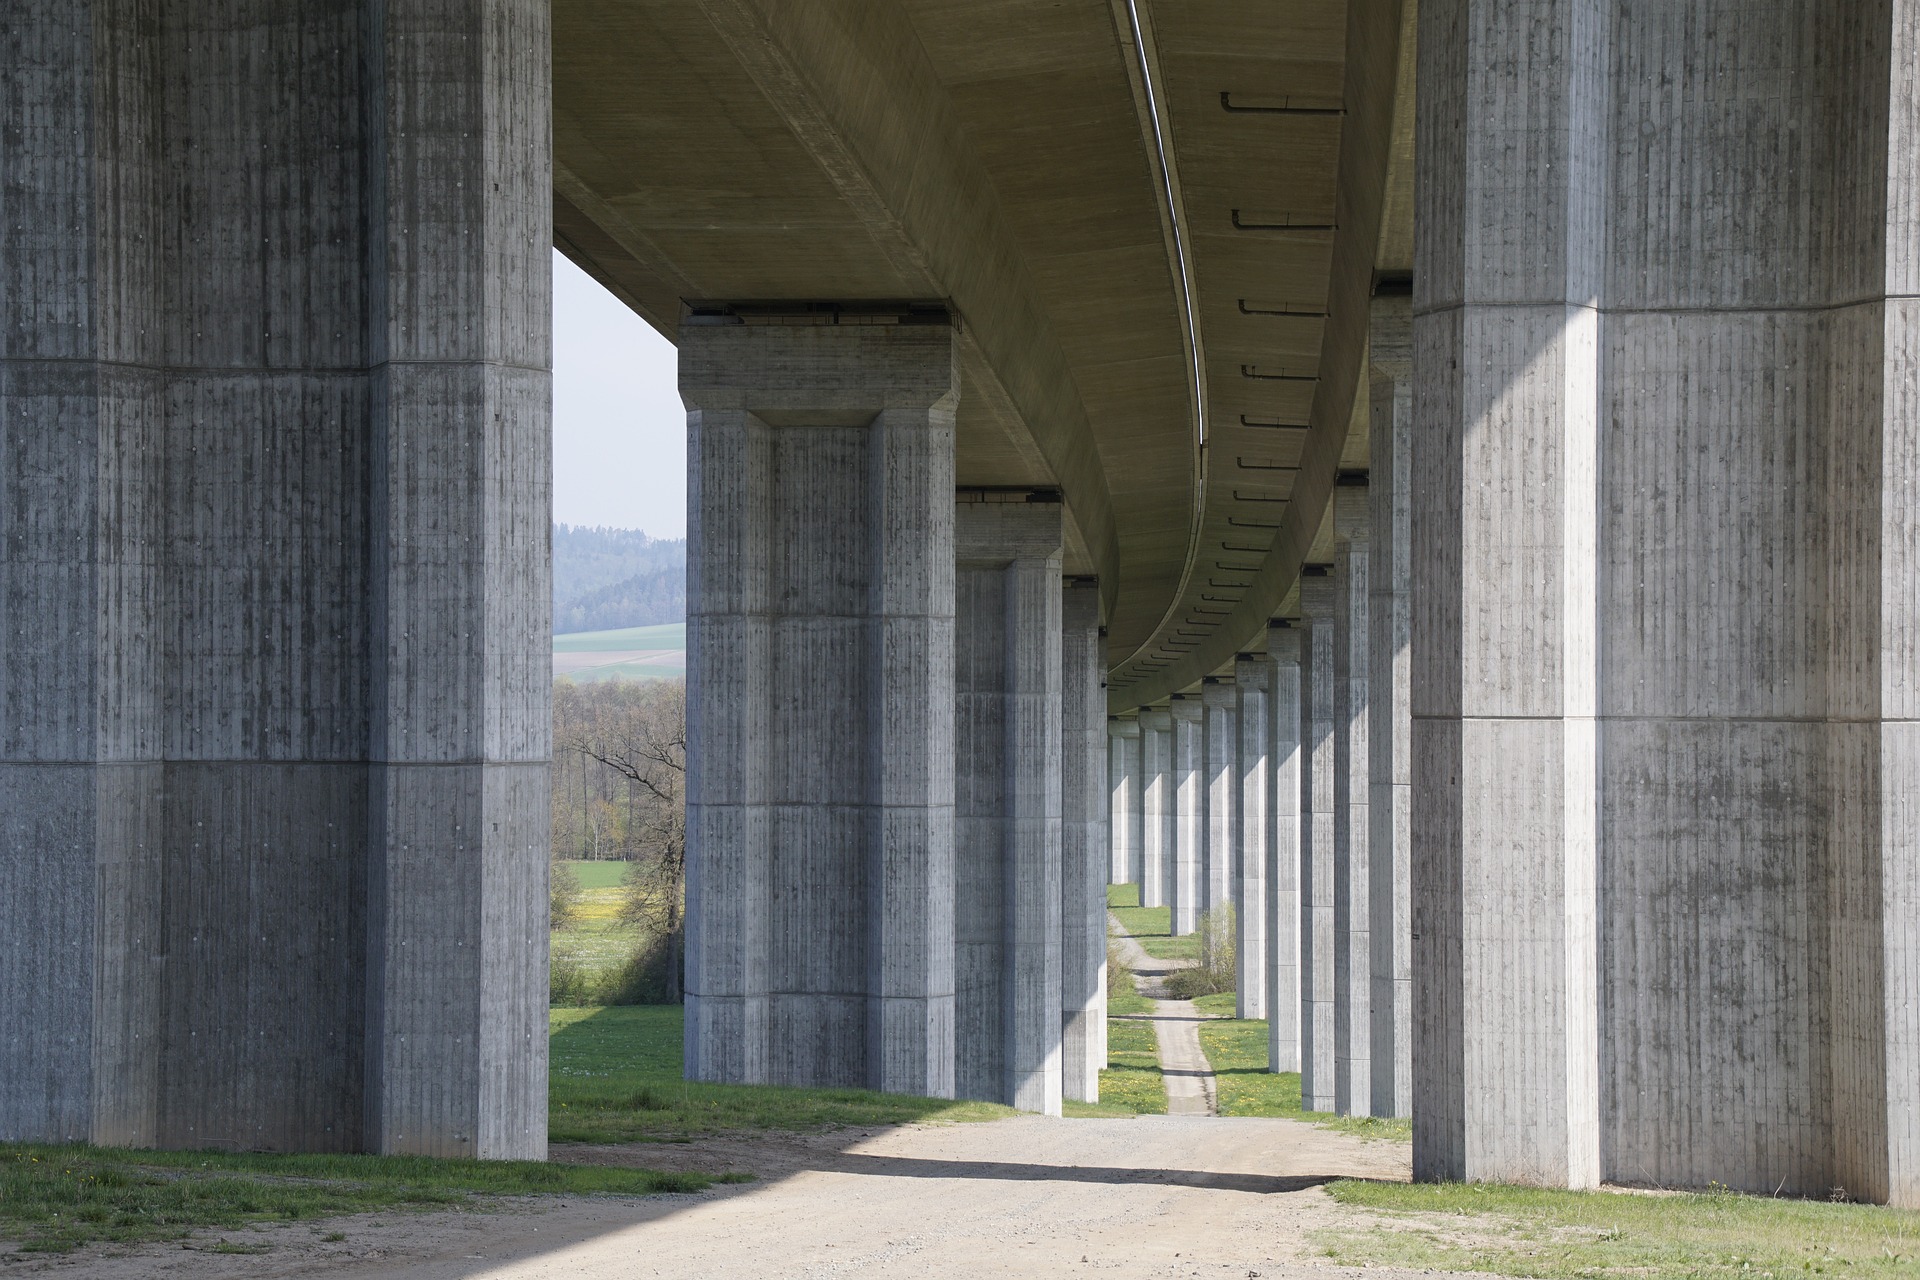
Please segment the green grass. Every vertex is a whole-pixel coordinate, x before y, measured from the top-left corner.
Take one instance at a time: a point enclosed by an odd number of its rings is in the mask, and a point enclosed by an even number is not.
[[[1298,1072],[1269,1072],[1268,1025],[1267,1021],[1224,1018],[1201,1023],[1199,1030],[1202,1049],[1215,1074],[1219,1114],[1229,1116],[1261,1116],[1306,1120],[1321,1128],[1362,1137],[1411,1142],[1409,1119],[1336,1116],[1328,1112],[1303,1112]],[[1208,1001],[1231,1011],[1231,995],[1202,997],[1195,1002],[1206,1012]]]
[[[1920,1214],[1878,1207],[1720,1194],[1664,1195],[1553,1191],[1474,1184],[1395,1184],[1342,1181],[1328,1188],[1338,1202],[1387,1217],[1385,1224],[1320,1232],[1314,1242],[1337,1263],[1480,1271],[1519,1277],[1695,1277],[1704,1280],[1831,1274],[1866,1280],[1920,1275]]]
[[[1233,1018],[1237,1008],[1237,993],[1232,991],[1197,996],[1191,1001],[1202,1015],[1218,1018]]]
[[[554,1142],[621,1142],[675,1140],[702,1133],[738,1129],[805,1129],[931,1121],[984,1121],[1018,1114],[1011,1108],[991,1103],[920,1098],[853,1089],[823,1089],[689,1083],[682,1077],[683,1009],[679,1006],[625,1006],[594,1008],[557,1008],[551,1011],[549,1134]]]
[[[1139,906],[1140,886],[1128,884],[1108,884],[1107,889],[1107,903],[1109,908],[1120,907],[1135,907]]]
[[[633,864],[625,860],[588,860],[566,859],[560,861],[575,872],[583,890],[619,889],[629,868]]]
[[[716,1180],[708,1176],[562,1164],[350,1155],[284,1155],[110,1150],[77,1146],[0,1144],[0,1238],[15,1240],[26,1251],[62,1252],[88,1243],[135,1243],[181,1239],[200,1229],[233,1229],[257,1223],[289,1223],[374,1210],[485,1206],[489,1198],[506,1195],[608,1193],[634,1195],[701,1190]],[[204,1246],[214,1251],[251,1252],[258,1248],[217,1241]]]
[[[1147,955],[1161,959],[1198,959],[1200,938],[1197,933],[1179,937],[1170,936],[1170,907],[1117,906],[1109,908],[1126,933],[1135,939]]]
[[[685,648],[685,623],[678,623],[557,635],[553,637],[552,651],[556,653],[613,652],[636,650],[668,650]]]
[[[1153,1025],[1148,1022],[1111,1017],[1108,1024],[1109,1066],[1100,1072],[1099,1088],[1102,1105],[1130,1114],[1164,1114],[1168,1110],[1164,1082],[1159,1065]]]
[[[629,864],[623,861],[568,860],[568,864],[579,874],[583,888],[570,925],[551,933],[551,945],[556,963],[576,963],[585,973],[588,992],[601,992],[606,981],[629,961],[645,939],[645,930],[639,925],[623,922],[619,915],[627,900],[621,881]]]

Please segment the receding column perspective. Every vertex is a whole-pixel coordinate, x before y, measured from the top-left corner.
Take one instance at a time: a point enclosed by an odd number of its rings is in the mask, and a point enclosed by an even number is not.
[[[1193,934],[1197,929],[1203,898],[1202,862],[1204,857],[1206,802],[1204,707],[1201,698],[1174,696],[1168,709],[1172,719],[1173,775],[1175,782],[1175,834],[1169,892],[1170,931],[1175,937]]]
[[[954,1091],[954,546],[953,425],[957,380],[954,334],[943,311],[903,308],[864,324],[783,323],[778,311],[708,308],[680,330],[680,384],[689,409],[687,1074],[696,1080],[857,1087],[947,1097]]]
[[[1237,852],[1240,836],[1238,811],[1239,807],[1237,693],[1232,683],[1216,681],[1203,687],[1206,800],[1206,822],[1202,910],[1221,913],[1234,901],[1237,876]]]
[[[1369,629],[1370,505],[1364,476],[1344,475],[1334,497],[1334,785],[1333,920],[1334,942],[1335,1111],[1348,1115],[1369,1115],[1372,1107],[1370,890],[1369,881]]]
[[[1269,869],[1274,847],[1274,763],[1271,752],[1274,739],[1274,661],[1265,655],[1243,654],[1236,659],[1234,670],[1238,738],[1237,755],[1233,772],[1238,824],[1236,916],[1236,1016],[1243,1019],[1268,1018],[1270,912]]]
[[[1411,1114],[1412,1066],[1411,853],[1411,619],[1410,614],[1412,389],[1410,296],[1382,288],[1373,300],[1369,342],[1370,496],[1368,752],[1371,1017],[1372,1115],[1405,1117]]]
[[[1141,885],[1143,847],[1143,734],[1138,718],[1113,717],[1108,720],[1108,755],[1110,856],[1109,883]]]
[[[1303,936],[1302,859],[1305,831],[1301,802],[1303,794],[1302,631],[1280,621],[1270,627],[1267,638],[1268,656],[1272,663],[1273,736],[1271,740],[1273,813],[1267,878],[1270,907],[1268,979],[1269,1063],[1272,1072],[1303,1071]]]
[[[1334,1111],[1337,1074],[1337,1045],[1335,1020],[1336,966],[1334,859],[1337,821],[1335,808],[1336,714],[1334,583],[1324,566],[1309,566],[1300,581],[1300,701],[1299,800],[1300,1035],[1303,1108],[1313,1111]]]
[[[1137,719],[1142,733],[1143,779],[1142,871],[1140,882],[1140,904],[1145,907],[1157,907],[1169,904],[1169,886],[1174,858],[1177,795],[1173,759],[1173,719],[1166,708],[1142,708]]]
[[[0,508],[0,1141],[544,1159],[547,1133],[547,904],[550,653],[549,479],[551,172],[547,5],[533,1],[119,6],[76,2],[9,5],[0,71],[5,90],[0,273]]]
[[[1071,578],[1065,583],[1062,600],[1061,837],[1061,1017],[1062,1091],[1065,1098],[1085,1102],[1098,1101],[1099,1071],[1106,1063],[1106,893],[1108,858],[1108,795],[1104,782],[1108,741],[1101,646],[1100,593],[1097,578]]]
[[[963,493],[956,513],[956,688],[954,1066],[956,1094],[1058,1116],[1062,1105],[1062,515],[1056,494]]]

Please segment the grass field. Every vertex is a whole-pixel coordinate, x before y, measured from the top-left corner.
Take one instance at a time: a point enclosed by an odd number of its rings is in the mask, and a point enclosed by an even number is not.
[[[1199,938],[1198,934],[1176,937],[1170,935],[1170,908],[1164,906],[1148,908],[1138,906],[1138,885],[1108,885],[1109,909],[1129,935],[1133,937],[1148,955],[1161,959],[1197,959],[1199,954]]]
[[[256,1223],[287,1223],[376,1210],[485,1206],[488,1198],[507,1195],[609,1193],[633,1195],[701,1190],[716,1180],[707,1176],[564,1164],[342,1155],[281,1155],[107,1150],[87,1147],[0,1144],[0,1239],[16,1240],[28,1252],[61,1252],[89,1242],[135,1243],[181,1239],[200,1229],[233,1229]],[[242,1251],[211,1241],[202,1246],[213,1251]]]
[[[685,623],[555,635],[551,647],[555,653],[615,652],[634,650],[664,650],[685,648]]]
[[[566,928],[552,931],[551,942],[555,965],[576,964],[582,969],[589,990],[598,990],[600,984],[629,961],[645,937],[642,927],[622,922],[619,918],[626,896],[621,883],[629,864],[623,861],[567,860],[564,865],[574,870],[583,888],[572,922]]]
[[[563,864],[573,870],[584,890],[594,890],[617,889],[622,885],[630,863],[623,860],[570,860],[563,860]]]
[[[1315,1242],[1331,1260],[1347,1265],[1379,1265],[1545,1278],[1678,1277],[1721,1280],[1840,1275],[1861,1280],[1892,1280],[1920,1275],[1920,1214],[1878,1207],[1723,1194],[1659,1195],[1566,1192],[1475,1184],[1335,1183],[1328,1188],[1338,1202],[1384,1217],[1385,1222],[1317,1233]]]
[[[1152,1025],[1144,1020],[1109,1019],[1109,1067],[1100,1072],[1100,1095],[1104,1104],[1135,1114],[1166,1114],[1167,1100]]]
[[[685,623],[557,635],[553,638],[552,651],[555,656],[632,653],[653,655],[592,665],[589,658],[563,664],[556,662],[556,669],[565,671],[563,678],[583,683],[615,679],[673,679],[685,676]]]
[[[1322,1128],[1372,1138],[1411,1142],[1411,1125],[1408,1119],[1339,1116],[1328,1113],[1302,1111],[1299,1073],[1269,1071],[1268,1024],[1265,1020],[1242,1020],[1223,1017],[1199,1025],[1201,1046],[1215,1074],[1219,1110],[1221,1115],[1293,1118],[1308,1121]],[[1203,997],[1195,1002],[1206,1013],[1232,1012],[1232,994]]]
[[[898,1096],[854,1089],[818,1089],[688,1083],[682,1074],[683,1010],[680,1006],[653,1005],[551,1010],[549,1137],[556,1142],[619,1142],[672,1140],[724,1129],[806,1129],[845,1125],[870,1125],[928,1121],[983,1121],[1017,1114],[1013,1109],[995,1104]]]

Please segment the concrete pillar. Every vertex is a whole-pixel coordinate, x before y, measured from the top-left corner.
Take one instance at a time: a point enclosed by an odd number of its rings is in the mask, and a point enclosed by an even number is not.
[[[1268,880],[1274,837],[1274,764],[1271,752],[1274,735],[1274,660],[1263,655],[1243,654],[1236,659],[1234,671],[1238,740],[1233,778],[1238,826],[1236,945],[1236,1016],[1247,1020],[1268,1018],[1269,941],[1271,928]]]
[[[1412,387],[1410,297],[1382,294],[1373,301],[1369,346],[1371,540],[1369,570],[1369,783],[1372,1113],[1383,1116],[1411,1115],[1412,964],[1411,959],[1411,724],[1410,620]]]
[[[689,409],[689,486],[686,1070],[690,1078],[724,1082],[866,1087],[931,1096],[953,1095],[954,550],[953,419],[958,382],[953,332],[941,315],[899,312],[897,324],[786,324],[766,315],[730,316],[696,314],[680,331],[680,386]]]
[[[1063,589],[1061,808],[1062,815],[1061,996],[1062,1093],[1067,1098],[1090,1103],[1098,1100],[1098,1072],[1105,1063],[1105,972],[1108,797],[1104,783],[1107,742],[1099,580],[1089,577],[1069,579]]]
[[[1224,910],[1235,898],[1239,844],[1238,761],[1239,733],[1237,722],[1238,696],[1233,684],[1216,682],[1203,686],[1206,799],[1206,821],[1202,910],[1216,912]]]
[[[1271,667],[1273,713],[1272,718],[1273,808],[1268,875],[1270,906],[1268,992],[1270,1071],[1301,1072],[1303,1036],[1302,859],[1304,826],[1301,809],[1303,789],[1301,630],[1278,621],[1268,628],[1267,646]]]
[[[1012,501],[995,494],[960,501],[955,522],[956,580],[955,1095],[1000,1102],[1028,1111],[1059,1115],[1062,1103],[1062,510],[1058,502]]]
[[[548,419],[550,198],[546,5],[523,0],[451,3],[121,6],[36,0],[9,8],[0,79],[7,87],[0,347],[0,608],[0,1140],[541,1158],[546,1150],[546,786],[550,751]]]
[[[1335,836],[1334,851],[1334,935],[1335,1111],[1349,1115],[1371,1114],[1372,1072],[1370,1053],[1372,979],[1371,972],[1369,854],[1369,629],[1370,505],[1365,484],[1344,475],[1334,497],[1335,562],[1334,571],[1334,684],[1335,706],[1334,769]]]
[[[1175,937],[1195,933],[1202,904],[1202,869],[1206,806],[1203,704],[1199,697],[1175,695],[1168,708],[1173,721],[1173,765],[1176,819],[1169,900],[1171,932]]]
[[[1414,760],[1416,999],[1415,1170],[1421,1176],[1590,1185],[1602,1179],[1820,1194],[1920,1204],[1920,837],[1911,801],[1920,788],[1916,494],[1920,489],[1920,90],[1920,8],[1911,0],[1744,4],[1731,24],[1706,0],[1643,7],[1604,0],[1442,0],[1420,6],[1414,502]]]
[[[1110,792],[1109,825],[1111,848],[1109,884],[1142,884],[1144,774],[1142,757],[1143,735],[1139,719],[1115,717],[1108,720],[1108,775]]]
[[[1140,882],[1140,903],[1144,908],[1169,905],[1168,887],[1172,868],[1175,842],[1176,788],[1173,767],[1173,724],[1170,712],[1164,708],[1144,708],[1138,718],[1142,734],[1143,784],[1142,868]]]
[[[1299,626],[1301,734],[1299,759],[1301,1059],[1303,1108],[1328,1113],[1335,1107],[1337,1041],[1335,1023],[1336,965],[1334,861],[1336,824],[1335,793],[1336,716],[1334,662],[1335,637],[1333,580],[1323,566],[1306,566],[1298,588],[1302,618]]]

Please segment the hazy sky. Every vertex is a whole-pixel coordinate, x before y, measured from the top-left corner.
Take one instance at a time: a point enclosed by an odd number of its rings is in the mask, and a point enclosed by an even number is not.
[[[641,529],[655,537],[684,538],[686,520],[685,415],[676,388],[676,350],[651,327],[556,251],[554,259],[553,384],[553,501],[555,522]]]

